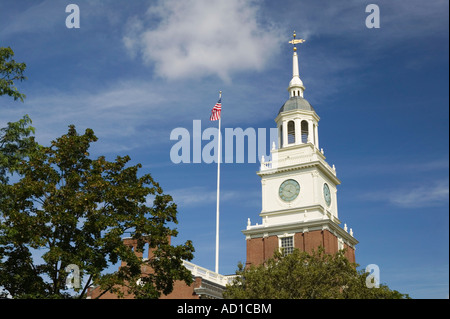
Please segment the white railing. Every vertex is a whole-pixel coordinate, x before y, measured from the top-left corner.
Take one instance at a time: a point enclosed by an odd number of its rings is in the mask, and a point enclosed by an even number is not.
[[[224,286],[227,284],[231,283],[231,282],[235,276],[233,275],[229,276],[225,276],[192,263],[188,261],[183,260],[183,266],[191,272],[193,276],[198,276],[217,284]]]
[[[262,171],[264,170],[271,169],[272,167],[272,161],[268,161],[266,162],[261,162],[261,166],[260,170]]]
[[[335,165],[331,166],[324,160],[319,157],[314,156],[314,154],[309,154],[305,155],[300,155],[289,157],[278,159],[278,161],[274,163],[273,161],[265,161],[263,156],[261,161],[260,170],[261,171],[267,170],[281,166],[293,165],[301,163],[305,163],[313,161],[318,160],[326,167],[336,176],[336,170]]]

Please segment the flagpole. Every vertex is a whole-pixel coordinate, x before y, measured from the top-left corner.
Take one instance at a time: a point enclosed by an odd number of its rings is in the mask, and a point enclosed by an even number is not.
[[[218,149],[217,172],[217,192],[216,215],[216,244],[215,265],[215,272],[219,274],[219,213],[220,191],[220,173],[221,151],[221,115],[219,116],[218,133]],[[220,90],[219,95],[219,99],[221,99],[222,93]]]

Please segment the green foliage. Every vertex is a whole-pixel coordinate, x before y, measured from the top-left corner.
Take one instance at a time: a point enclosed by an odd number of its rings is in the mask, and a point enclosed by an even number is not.
[[[13,50],[9,47],[0,47],[0,96],[5,95],[11,96],[16,100],[20,99],[23,103],[24,98],[26,97],[25,94],[19,92],[17,88],[13,85],[15,81],[22,81],[27,78],[23,74],[26,68],[26,64],[17,62],[13,59],[14,55]]]
[[[34,132],[34,128],[29,125],[33,122],[26,114],[22,119],[16,122],[9,122],[6,127],[0,129],[0,183],[6,183],[8,180],[8,175],[13,173],[19,162],[19,161],[38,148],[33,136]]]
[[[385,285],[380,285],[380,288],[366,288],[366,280],[368,273],[360,272],[356,270],[357,265],[349,262],[344,251],[340,251],[333,255],[325,253],[324,248],[320,247],[311,253],[301,252],[297,249],[291,254],[284,256],[281,252],[276,251],[273,258],[269,259],[265,264],[244,269],[242,264],[238,264],[237,276],[231,285],[227,285],[224,295],[225,298],[236,299],[394,299],[409,298],[408,296],[391,290]]]
[[[153,298],[172,292],[174,280],[184,280],[188,285],[192,281],[190,273],[183,267],[181,259],[192,260],[194,249],[190,241],[178,246],[169,245],[169,236],[177,236],[177,231],[168,227],[167,223],[177,223],[177,206],[149,173],[138,178],[138,171],[142,165],[127,166],[130,157],[118,157],[112,163],[102,156],[92,160],[89,156],[89,146],[98,139],[89,128],[80,136],[73,125],[69,127],[68,133],[53,141],[49,147],[29,147],[26,159],[20,151],[23,143],[29,146],[27,140],[31,129],[27,127],[28,122],[25,118],[22,122],[9,125],[3,133],[4,147],[11,151],[2,151],[2,161],[18,175],[13,184],[5,180],[0,186],[0,282],[4,289],[15,298],[71,298],[65,285],[68,274],[64,269],[71,264],[79,266],[83,286],[76,290],[80,298],[84,297],[89,286],[96,283],[104,290],[114,291],[118,286],[127,286],[128,291],[140,298]],[[126,235],[137,240],[138,250],[142,251],[145,244],[148,240],[156,258],[145,260],[138,257],[121,240]],[[120,260],[127,263],[114,274],[104,274],[108,266]],[[136,284],[141,275],[141,268],[144,264],[156,270]],[[38,264],[33,254],[41,253],[42,262]],[[20,130],[18,134],[8,134]]]

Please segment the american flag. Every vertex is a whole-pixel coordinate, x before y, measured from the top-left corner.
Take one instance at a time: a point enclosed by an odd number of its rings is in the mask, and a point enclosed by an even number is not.
[[[221,99],[220,97],[218,101],[215,105],[212,110],[212,115],[211,113],[210,119],[211,121],[215,121],[219,119],[220,119],[221,111]]]

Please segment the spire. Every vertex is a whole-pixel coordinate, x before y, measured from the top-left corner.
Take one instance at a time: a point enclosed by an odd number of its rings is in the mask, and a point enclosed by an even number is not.
[[[294,30],[293,39],[293,40],[288,42],[294,45],[293,52],[294,50],[293,57],[293,76],[291,81],[290,81],[288,89],[290,97],[294,97],[298,96],[303,97],[303,93],[305,89],[304,85],[299,76],[299,68],[297,51],[296,44],[302,43],[306,41],[302,39],[296,39],[296,34]]]

